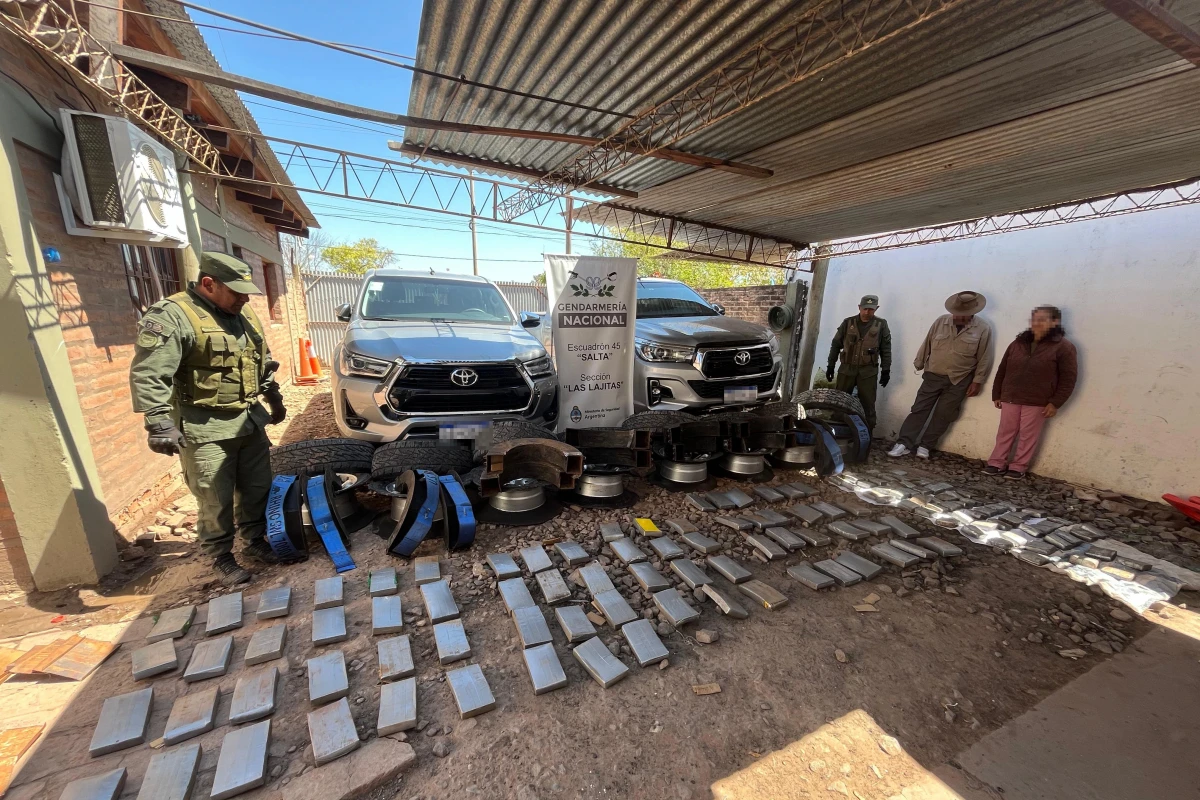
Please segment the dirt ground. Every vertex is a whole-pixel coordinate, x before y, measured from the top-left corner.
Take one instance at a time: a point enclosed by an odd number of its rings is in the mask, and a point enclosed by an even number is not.
[[[639,480],[630,485],[641,497],[633,509],[616,511],[570,508],[548,524],[524,528],[483,527],[472,550],[448,556],[430,542],[417,554],[441,554],[474,654],[469,661],[441,667],[408,562],[390,557],[369,528],[352,536],[357,570],[345,574],[349,641],[341,646],[351,667],[351,707],[362,739],[373,740],[378,697],[366,573],[375,567],[396,566],[417,670],[420,729],[396,736],[413,746],[417,760],[406,772],[359,796],[367,800],[409,800],[460,795],[488,798],[710,798],[712,784],[858,710],[891,735],[916,763],[932,770],[1111,654],[1136,644],[1151,625],[1066,579],[908,518],[909,523],[962,545],[967,554],[911,573],[889,566],[872,582],[815,593],[785,575],[787,565],[850,548],[864,555],[870,542],[835,544],[765,565],[752,558],[733,532],[687,506],[683,498]],[[568,687],[539,697],[532,690],[514,630],[483,561],[485,555],[561,538],[576,539],[605,566],[627,600],[654,622],[652,605],[601,543],[599,524],[631,517],[686,517],[728,546],[728,552],[791,601],[776,612],[753,607],[747,620],[728,619],[706,602],[701,620],[678,631],[661,624],[669,665],[639,668],[612,627],[601,627],[601,636],[631,668],[628,678],[606,690],[591,680],[571,654],[548,606],[544,605]],[[183,534],[147,545],[147,556],[123,571],[126,588],[110,582],[93,595],[65,595],[40,603],[64,613],[66,628],[137,616],[123,645],[63,712],[19,772],[8,798],[55,800],[67,781],[127,764],[131,774],[123,797],[134,798],[152,748],[141,746],[91,760],[86,749],[104,697],[144,687],[130,678],[130,655],[159,610],[220,595],[193,543]],[[205,751],[195,798],[208,797],[233,686],[254,621],[255,595],[272,584],[293,586],[286,659],[273,726],[268,785],[243,796],[279,800],[298,776],[313,769],[308,740],[305,659],[317,653],[310,640],[313,581],[335,573],[319,548],[305,564],[263,569],[246,592],[247,623],[234,634],[233,665],[221,684],[217,729],[199,738]],[[875,450],[870,468],[907,470],[909,478],[943,479],[984,502],[1008,499],[1074,519],[1088,518],[1146,551],[1195,569],[1200,549],[1189,537],[1197,534],[1154,506],[1138,510],[1134,521],[1104,510],[1088,491],[1039,477],[1017,487],[979,474],[979,463],[941,454],[928,462],[891,461]],[[836,794],[874,799],[894,792],[885,751],[878,766],[831,757],[811,762],[815,780]],[[284,442],[335,435],[327,389],[290,389],[288,407],[301,411],[275,434]],[[498,708],[472,720],[460,721],[444,673],[469,662],[482,666]],[[176,673],[154,680],[155,700],[148,740],[161,736],[172,697],[192,689]],[[805,473],[780,473],[772,484],[799,480],[820,488],[821,499],[855,505],[853,497]],[[202,634],[201,618],[179,645],[181,665]],[[871,593],[879,595],[872,612],[853,609]],[[720,693],[696,695],[693,686],[716,683]],[[1080,648],[1088,654],[1078,659],[1062,657],[1059,650]],[[695,635],[700,629],[717,635],[711,644],[700,644]],[[574,584],[571,603],[584,604],[587,595]],[[155,595],[145,612],[132,598]],[[526,573],[531,592],[541,598],[536,582]]]

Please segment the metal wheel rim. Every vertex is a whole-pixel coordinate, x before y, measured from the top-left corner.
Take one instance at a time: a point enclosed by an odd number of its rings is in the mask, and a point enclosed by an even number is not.
[[[698,483],[707,480],[708,474],[706,461],[691,463],[687,462],[661,461],[659,465],[659,475],[665,479],[677,483]]]
[[[489,499],[489,505],[496,510],[508,513],[514,513],[535,510],[546,503],[546,495],[543,487],[530,479],[519,479],[508,484],[505,490],[495,495]]]
[[[852,441],[848,438],[838,438],[834,440],[842,452],[848,452],[852,445]]]
[[[753,475],[765,471],[765,461],[763,455],[755,455],[735,454],[731,453],[724,456],[721,461],[721,467],[729,472],[737,474]]]
[[[780,449],[774,453],[774,457],[784,463],[805,464],[812,463],[815,459],[815,446],[809,445],[801,445],[792,447]]]
[[[577,480],[576,491],[580,496],[595,498],[606,498],[619,496],[625,491],[622,476],[615,474],[607,475],[585,474]]]

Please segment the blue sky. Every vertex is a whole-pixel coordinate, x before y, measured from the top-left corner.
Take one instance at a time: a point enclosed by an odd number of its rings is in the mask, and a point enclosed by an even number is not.
[[[406,114],[411,72],[313,45],[200,28],[212,51],[225,70],[348,103]],[[421,3],[417,0],[357,0],[332,4],[313,0],[200,0],[202,5],[320,39],[356,44],[415,57],[419,31]],[[471,272],[471,239],[466,219],[373,204],[307,194],[303,196],[327,233],[340,241],[371,237],[398,254],[398,265],[467,273]],[[387,158],[400,156],[388,150],[387,139],[402,139],[402,129],[333,116],[247,95],[242,96],[265,134]],[[494,280],[526,280],[542,270],[542,253],[564,253],[563,236],[485,221],[479,224],[478,238],[481,274]],[[191,10],[195,22],[240,27],[235,23]],[[576,238],[574,250],[587,252],[589,242]]]

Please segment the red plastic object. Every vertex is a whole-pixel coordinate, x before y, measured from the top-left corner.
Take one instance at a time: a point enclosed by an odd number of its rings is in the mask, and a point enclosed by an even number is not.
[[[1200,496],[1192,496],[1189,500],[1185,500],[1177,496],[1171,494],[1167,494],[1162,496],[1165,501],[1194,521],[1200,522]]]

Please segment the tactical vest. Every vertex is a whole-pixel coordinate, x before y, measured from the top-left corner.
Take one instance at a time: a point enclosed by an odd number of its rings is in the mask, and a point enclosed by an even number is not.
[[[183,357],[174,379],[177,395],[181,403],[196,407],[218,410],[245,410],[259,395],[263,367],[266,361],[265,336],[260,322],[250,305],[246,303],[240,314],[249,344],[243,345],[239,337],[227,333],[210,313],[184,291],[167,298],[182,309],[190,321],[194,330],[195,344]]]
[[[867,366],[879,364],[878,350],[881,326],[881,321],[877,319],[873,320],[865,337],[860,338],[857,317],[850,317],[847,322],[847,330],[844,340],[841,358],[843,364],[853,366]]]

